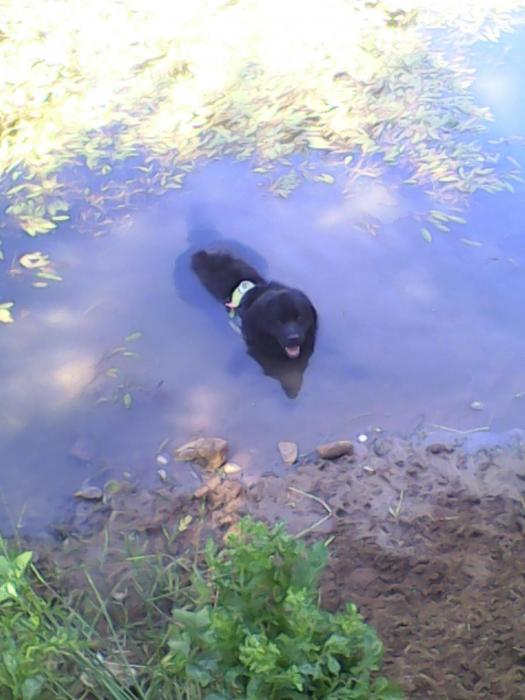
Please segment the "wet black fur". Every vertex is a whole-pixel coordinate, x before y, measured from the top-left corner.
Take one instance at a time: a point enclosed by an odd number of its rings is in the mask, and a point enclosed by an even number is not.
[[[237,312],[242,322],[242,333],[251,353],[261,364],[265,364],[265,358],[283,359],[288,363],[296,363],[305,367],[313,351],[317,326],[317,313],[312,303],[303,292],[273,281],[266,281],[253,267],[225,250],[200,250],[192,255],[192,268],[202,283],[213,296],[224,304],[229,301],[233,292],[243,280],[254,282],[255,287],[245,295]],[[285,347],[301,346],[299,358],[291,358],[286,355]]]

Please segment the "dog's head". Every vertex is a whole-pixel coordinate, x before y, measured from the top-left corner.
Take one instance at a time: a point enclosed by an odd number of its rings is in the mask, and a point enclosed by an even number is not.
[[[311,344],[316,328],[316,312],[310,301],[302,292],[292,289],[273,289],[269,288],[259,295],[249,309],[243,324],[247,321],[246,325],[250,328],[249,334],[257,337],[261,343],[265,338],[269,340],[267,351],[271,353],[277,349],[290,359],[298,359],[304,350],[306,344]],[[262,346],[260,350],[265,351]]]

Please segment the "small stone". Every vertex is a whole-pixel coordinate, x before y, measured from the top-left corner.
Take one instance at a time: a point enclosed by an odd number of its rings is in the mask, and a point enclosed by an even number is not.
[[[164,469],[163,469],[156,470],[160,480],[162,481],[166,481],[167,479],[167,473]]]
[[[158,454],[156,457],[156,462],[161,465],[164,466],[168,464],[169,463],[169,459],[166,455],[162,454]]]
[[[237,473],[241,471],[241,467],[238,465],[234,463],[229,462],[224,465],[223,469],[225,474],[233,474]]]
[[[193,496],[198,499],[205,497],[208,493],[210,489],[209,488],[207,484],[204,484],[197,488],[194,493]]]
[[[95,501],[102,500],[103,496],[103,491],[98,487],[90,486],[77,490],[74,494],[75,497],[80,498],[86,500],[91,500]]]
[[[376,438],[374,442],[373,448],[375,453],[378,457],[383,457],[387,455],[393,448],[393,441],[386,438]]]
[[[209,492],[216,490],[220,486],[221,482],[221,476],[217,475],[211,478],[205,483],[200,486],[193,494],[195,498],[202,498],[208,495]]]
[[[483,402],[479,401],[475,401],[471,402],[470,407],[473,410],[480,411],[484,410],[485,406]]]
[[[373,474],[375,473],[375,469],[373,467],[366,465],[364,465],[362,469],[368,473]]]
[[[354,449],[352,442],[343,440],[317,445],[316,450],[319,456],[323,459],[335,459],[345,455],[353,455]]]
[[[196,462],[201,466],[212,469],[218,469],[226,462],[228,450],[228,445],[227,441],[221,438],[215,438],[200,438],[189,442],[178,448],[174,452],[174,458],[180,461],[191,461]]]
[[[222,480],[221,481],[221,476],[217,475],[208,480],[206,483],[208,489],[212,491],[217,489],[220,485]]]
[[[434,454],[440,454],[444,453],[449,454],[454,452],[454,447],[443,443],[434,443],[427,446],[427,452]]]
[[[278,448],[283,462],[290,465],[296,463],[298,456],[298,447],[296,443],[288,441],[280,441],[278,444]]]
[[[361,443],[366,443],[368,440],[368,436],[365,434],[360,434],[359,436],[358,434],[357,440]]]

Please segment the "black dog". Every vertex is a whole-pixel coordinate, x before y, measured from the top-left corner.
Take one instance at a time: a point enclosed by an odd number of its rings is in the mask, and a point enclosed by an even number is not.
[[[213,296],[222,302],[229,311],[230,319],[240,330],[252,355],[263,367],[273,365],[280,359],[292,363],[299,360],[304,369],[313,351],[317,326],[317,315],[313,305],[304,293],[276,282],[266,282],[253,267],[226,251],[209,251],[201,250],[192,255],[192,268],[202,283]]]

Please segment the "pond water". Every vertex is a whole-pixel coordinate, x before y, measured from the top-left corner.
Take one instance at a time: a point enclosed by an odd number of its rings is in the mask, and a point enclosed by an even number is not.
[[[101,484],[126,472],[148,484],[157,480],[158,454],[197,435],[220,435],[231,442],[232,460],[242,465],[246,478],[281,467],[276,442],[293,439],[305,453],[321,441],[354,436],[377,428],[406,432],[423,423],[465,430],[488,426],[495,434],[522,425],[525,417],[525,343],[523,301],[525,297],[524,192],[474,195],[465,216],[468,224],[452,224],[450,233],[434,233],[431,244],[424,240],[414,214],[427,206],[425,193],[402,183],[402,173],[388,181],[374,180],[344,198],[342,176],[333,185],[305,184],[284,201],[268,195],[246,165],[222,160],[201,167],[188,177],[183,189],[160,197],[144,197],[139,209],[102,236],[78,234],[74,221],[56,234],[39,239],[38,248],[52,258],[64,281],[40,290],[30,287],[20,276],[2,276],[2,297],[17,297],[18,321],[1,329],[0,484],[4,502],[0,522],[3,532],[20,522],[25,529],[39,530],[67,509],[71,493],[83,483]],[[275,379],[265,376],[229,327],[223,309],[199,289],[186,263],[194,218],[205,221],[222,237],[254,250],[265,262],[269,277],[305,290],[319,310],[320,326],[317,344],[296,398],[289,398]],[[491,106],[496,118],[487,139],[525,133],[525,91],[521,77],[524,53],[522,36],[493,47],[490,62],[480,50],[477,89],[480,102]],[[189,466],[170,462],[162,467],[185,488],[198,483]],[[33,249],[24,233],[13,234],[5,245],[7,261]],[[521,161],[523,146],[508,144],[506,153]],[[361,225],[373,222],[375,236]]]

